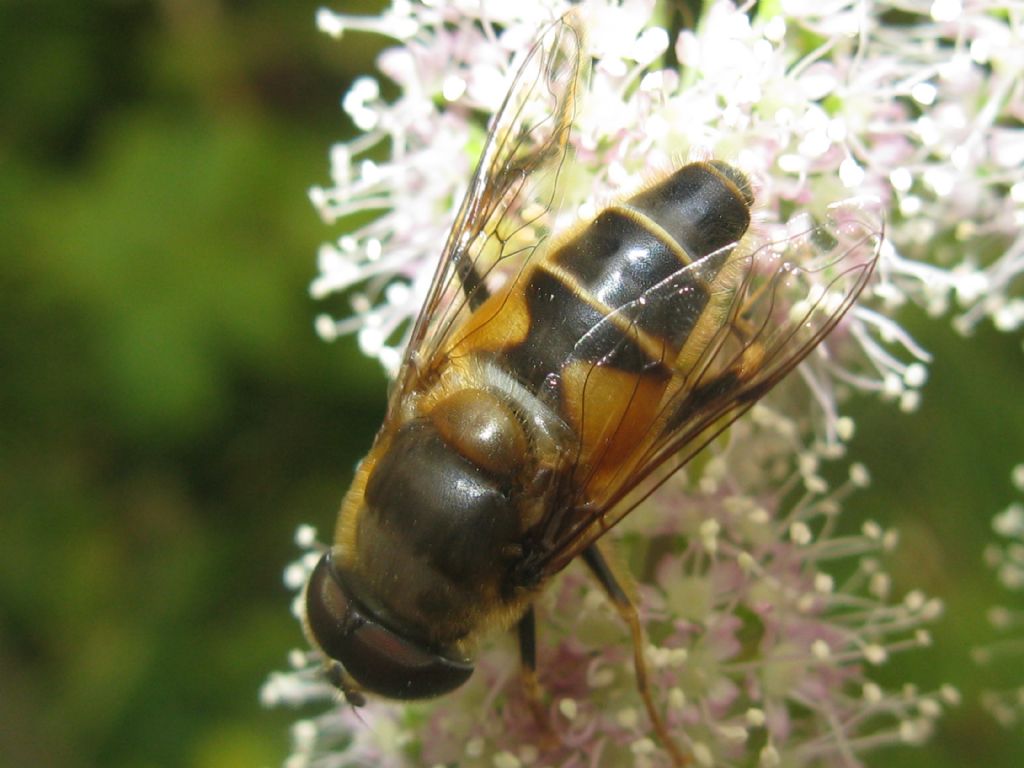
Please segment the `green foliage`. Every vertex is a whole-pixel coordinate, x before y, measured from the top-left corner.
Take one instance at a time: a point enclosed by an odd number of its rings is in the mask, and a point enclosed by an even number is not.
[[[306,188],[325,177],[328,144],[350,131],[337,103],[351,73],[370,66],[375,40],[364,38],[347,58],[312,24],[316,3],[235,5],[64,1],[43,9],[33,2],[6,4],[0,15],[0,44],[8,52],[0,142],[4,256],[0,263],[0,357],[4,366],[0,476],[4,509],[0,551],[0,718],[0,765],[252,765],[280,763],[286,753],[289,713],[261,711],[256,695],[261,681],[301,641],[281,579],[282,568],[293,556],[292,531],[305,520],[329,529],[354,463],[369,442],[383,406],[383,378],[347,341],[330,347],[317,340],[311,326],[317,309],[307,294],[319,242],[331,236],[305,199]]]

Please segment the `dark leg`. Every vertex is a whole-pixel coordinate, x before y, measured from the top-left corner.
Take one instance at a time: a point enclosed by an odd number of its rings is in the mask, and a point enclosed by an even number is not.
[[[531,605],[517,624],[517,636],[521,659],[521,678],[528,705],[545,741],[550,740],[553,746],[557,739],[553,731],[544,706],[543,697],[536,671],[536,625],[534,609]]]
[[[657,737],[660,742],[669,753],[675,766],[684,766],[690,763],[690,758],[683,753],[671,737],[663,719],[655,706],[649,687],[647,666],[644,652],[646,641],[636,608],[629,596],[596,544],[593,544],[583,551],[582,557],[605,591],[613,605],[630,629],[634,654],[634,663],[637,686]]]
[[[530,606],[517,625],[517,634],[522,664],[527,669],[536,672],[536,625],[535,614],[532,606]]]

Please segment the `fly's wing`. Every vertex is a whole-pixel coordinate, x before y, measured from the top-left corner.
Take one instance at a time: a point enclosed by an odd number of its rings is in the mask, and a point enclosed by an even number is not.
[[[493,121],[478,165],[451,230],[422,309],[414,325],[396,385],[391,394],[389,410],[393,412],[408,391],[415,389],[430,372],[450,332],[488,293],[489,285],[511,262],[520,263],[529,258],[550,230],[550,217],[556,199],[558,177],[565,160],[582,76],[582,29],[575,13],[571,11],[543,31],[522,63],[503,102]]]
[[[635,412],[647,414],[641,432],[647,435],[612,462],[603,462],[600,452],[574,465],[567,502],[554,509],[531,532],[522,575],[525,580],[542,579],[561,569],[627,514],[782,379],[833,330],[858,297],[873,272],[882,238],[883,221],[880,213],[862,204],[847,203],[832,207],[828,222],[808,227],[801,234],[745,251],[743,244],[729,246],[689,265],[602,320],[626,329],[622,344],[637,340],[647,317],[665,316],[667,308],[688,315],[687,294],[697,282],[710,288],[711,299],[701,310],[687,345],[673,360],[666,349],[657,364],[669,366],[672,377],[656,409],[637,408]],[[607,443],[609,451],[617,449],[614,432],[637,434],[631,399]],[[642,381],[639,375],[633,397],[639,397]]]

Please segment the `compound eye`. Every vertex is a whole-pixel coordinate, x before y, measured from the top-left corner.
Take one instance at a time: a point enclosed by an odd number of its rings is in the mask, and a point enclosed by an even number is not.
[[[321,558],[310,577],[306,597],[307,622],[312,637],[326,655],[342,664],[346,673],[367,691],[395,699],[417,699],[437,696],[459,687],[472,674],[473,666],[468,660],[455,659],[405,637],[380,623],[372,613],[354,600],[344,585],[343,575],[336,569],[330,551]]]

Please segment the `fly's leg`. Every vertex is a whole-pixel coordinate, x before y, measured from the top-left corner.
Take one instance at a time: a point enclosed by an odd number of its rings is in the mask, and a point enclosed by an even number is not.
[[[536,651],[536,623],[534,610],[531,605],[517,624],[517,637],[521,660],[521,679],[528,706],[540,731],[545,745],[553,747],[557,744],[557,737],[552,728],[543,700],[543,695],[537,674]]]
[[[658,740],[669,753],[674,765],[685,766],[691,762],[672,738],[662,717],[656,708],[649,686],[649,675],[644,651],[646,640],[635,606],[605,557],[596,544],[592,544],[583,551],[582,558],[599,582],[624,622],[628,625],[632,638],[635,672],[637,687],[642,699]]]
[[[536,670],[536,623],[534,610],[531,605],[517,624],[517,636],[521,660],[521,673],[525,690],[530,701],[539,704],[541,699],[541,693]]]

